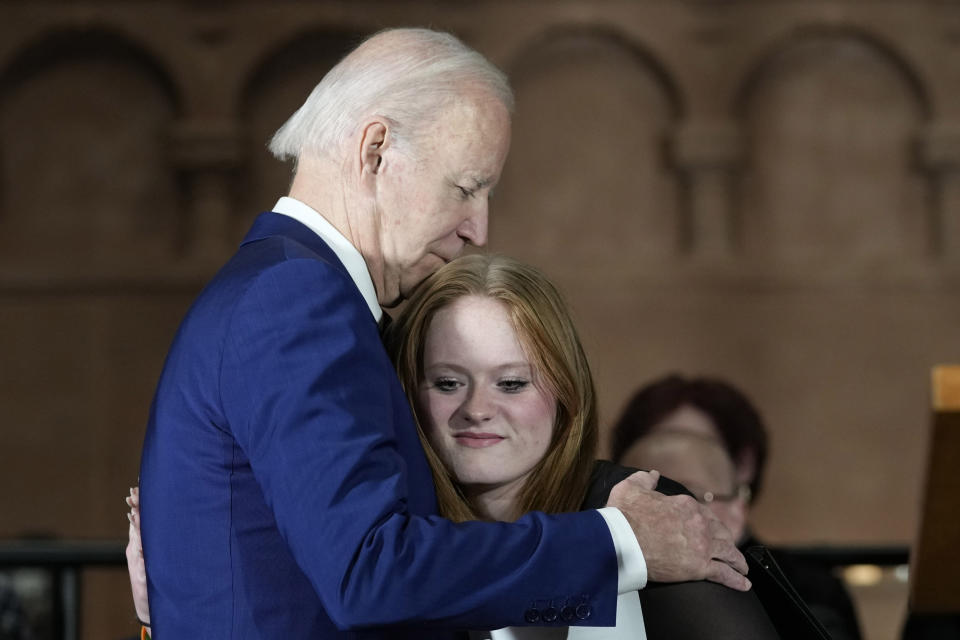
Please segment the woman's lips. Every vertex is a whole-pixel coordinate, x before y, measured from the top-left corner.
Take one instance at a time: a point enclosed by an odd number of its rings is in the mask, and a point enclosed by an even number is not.
[[[463,433],[455,434],[454,437],[458,444],[471,448],[483,448],[492,446],[502,442],[505,438],[496,434],[488,433],[472,433]]]

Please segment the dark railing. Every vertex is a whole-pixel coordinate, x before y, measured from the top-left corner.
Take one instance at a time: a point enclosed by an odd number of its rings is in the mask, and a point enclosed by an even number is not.
[[[808,545],[804,546],[778,546],[777,549],[799,560],[831,568],[835,568],[854,565],[875,565],[883,567],[906,565],[909,561],[909,548],[904,545],[878,545],[838,546],[830,545]]]
[[[101,567],[126,567],[125,540],[73,541],[63,540],[31,541],[0,541],[0,569],[39,568],[50,572],[53,588],[53,637],[68,640],[78,640],[82,597],[80,585],[80,572],[86,568]],[[886,567],[902,565],[908,563],[908,547],[900,545],[876,546],[841,546],[817,545],[780,547],[778,549],[800,559],[832,568],[863,564],[868,564]]]
[[[126,541],[112,540],[84,541],[52,540],[39,540],[15,541],[0,541],[0,571],[7,569],[34,568],[48,571],[51,579],[52,613],[51,625],[52,637],[67,640],[78,640],[82,599],[80,575],[85,568],[110,567],[122,568],[126,566],[125,549]]]

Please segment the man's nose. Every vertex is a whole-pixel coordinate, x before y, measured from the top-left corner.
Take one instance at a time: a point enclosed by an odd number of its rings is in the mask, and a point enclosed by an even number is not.
[[[481,247],[487,243],[488,235],[488,223],[489,205],[486,198],[478,198],[478,202],[476,210],[472,212],[470,216],[462,222],[457,231],[457,235],[466,243]]]

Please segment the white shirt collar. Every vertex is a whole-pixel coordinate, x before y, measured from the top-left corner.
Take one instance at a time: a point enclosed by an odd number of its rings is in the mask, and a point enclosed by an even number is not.
[[[314,231],[335,253],[344,266],[366,302],[377,323],[383,315],[369,271],[361,254],[337,229],[318,212],[299,200],[289,197],[281,197],[273,208],[273,212],[283,214],[295,219]]]

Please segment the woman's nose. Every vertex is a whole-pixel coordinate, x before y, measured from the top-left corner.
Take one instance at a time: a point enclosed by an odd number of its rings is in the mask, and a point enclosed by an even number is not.
[[[488,421],[493,417],[494,411],[494,405],[488,395],[483,390],[477,389],[472,389],[465,400],[460,409],[460,413],[467,422],[472,423],[479,423]]]

